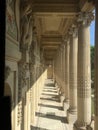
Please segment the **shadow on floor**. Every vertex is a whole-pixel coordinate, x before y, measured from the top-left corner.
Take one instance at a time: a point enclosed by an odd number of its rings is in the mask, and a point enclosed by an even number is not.
[[[58,94],[54,94],[42,93],[42,95],[51,96],[56,96]]]
[[[68,123],[67,118],[67,117],[56,116],[54,113],[53,116],[50,112],[50,114],[46,114],[38,112],[35,113],[36,116],[50,119],[59,120],[63,123]]]
[[[53,101],[60,102],[60,99],[49,98],[45,98],[41,97],[40,99],[42,100],[46,100]]]
[[[42,107],[46,107],[53,108],[60,110],[64,111],[63,110],[63,107],[51,105],[43,104],[39,103],[38,105]]]
[[[58,90],[54,87],[44,87],[44,89],[56,90]]]
[[[42,128],[33,126],[29,126],[31,127],[31,130],[48,130],[50,129]]]
[[[53,88],[54,84],[55,83],[47,83],[44,85],[48,86],[52,86]]]
[[[42,90],[45,92],[50,92],[57,93],[57,90]]]

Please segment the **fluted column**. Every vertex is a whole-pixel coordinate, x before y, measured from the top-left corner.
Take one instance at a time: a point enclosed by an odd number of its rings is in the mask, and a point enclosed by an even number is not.
[[[64,78],[65,72],[64,74],[65,66],[65,44],[62,44],[62,80],[64,85],[64,81],[66,79]]]
[[[65,92],[64,108],[65,110],[68,108],[68,102],[69,102],[69,49],[70,49],[70,45],[69,45],[69,39],[67,38],[65,42],[65,90],[67,91]],[[66,103],[67,103],[67,104]],[[67,105],[67,106],[66,106]]]
[[[96,8],[95,11],[96,18],[95,25],[95,130],[98,130],[98,1],[96,0],[95,7]]]
[[[61,95],[61,47],[58,51],[58,64],[57,62],[58,66],[58,80],[57,83],[58,81],[59,91],[59,95]]]
[[[63,71],[64,73],[63,66],[63,45],[61,45],[60,54],[61,52],[61,81],[62,93],[62,97],[64,93],[64,89],[63,78]]]
[[[64,54],[65,49],[64,51],[64,45],[62,43],[61,48],[61,101],[63,104],[65,97],[65,87],[64,76],[64,72],[65,68],[64,63],[65,59],[63,58],[65,57]]]
[[[60,85],[62,81],[62,45],[60,48],[60,62],[59,60],[60,64]],[[61,86],[62,88],[62,85]]]
[[[78,79],[77,94],[77,120],[75,124],[74,125],[74,130],[86,130],[87,125],[89,125],[91,121],[91,76],[90,67],[91,69],[90,62],[90,31],[89,26],[91,21],[92,15],[92,13],[81,13],[80,15],[79,13],[79,17],[78,21],[79,23],[78,40],[78,77],[77,75]]]
[[[71,28],[69,34],[70,32],[70,55],[69,66],[70,70],[69,75],[69,100],[70,100],[69,104],[69,108],[67,112],[67,116],[69,123],[74,123],[76,121],[77,117],[77,54],[78,40],[77,29],[75,26]]]

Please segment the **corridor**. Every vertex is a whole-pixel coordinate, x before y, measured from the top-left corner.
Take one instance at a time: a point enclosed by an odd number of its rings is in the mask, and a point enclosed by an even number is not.
[[[31,130],[70,130],[72,129],[72,125],[69,125],[67,121],[66,114],[66,112],[64,112],[61,101],[60,100],[60,96],[58,95],[57,88],[55,87],[52,79],[48,79],[45,81],[44,88],[41,95],[39,105],[38,103],[39,109],[40,111],[38,112],[37,110],[36,115],[36,126],[31,126]]]
[[[5,10],[6,17],[6,24],[5,41],[4,46],[6,42],[4,59],[5,61],[3,79],[4,77],[4,87],[2,93],[3,97],[10,96],[10,102],[9,104],[10,108],[4,107],[9,110],[8,112],[11,122],[10,122],[12,130],[79,130],[83,129],[86,130],[88,129],[98,130],[98,4],[97,0],[6,0],[6,12]],[[95,56],[93,55],[95,59],[93,67],[96,70],[92,71],[91,57],[90,52],[91,48],[90,35],[90,25],[95,19]],[[93,98],[95,103],[92,105],[92,94],[92,76],[94,75],[93,87],[95,92]],[[8,120],[3,114],[4,123],[4,127],[7,126],[5,122]],[[94,121],[94,129],[93,129],[92,124],[92,116]],[[92,107],[94,108],[94,117],[92,114]],[[96,73],[92,75],[91,72],[95,72]],[[74,123],[73,127],[70,123]],[[2,103],[0,107],[3,107]],[[1,129],[4,130],[9,130],[7,129]],[[2,101],[2,95],[1,98]]]

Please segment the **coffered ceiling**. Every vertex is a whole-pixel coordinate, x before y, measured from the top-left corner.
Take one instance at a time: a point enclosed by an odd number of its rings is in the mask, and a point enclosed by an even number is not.
[[[38,25],[37,31],[41,38],[41,49],[42,47],[44,51],[44,55],[46,59],[53,59],[53,58],[55,54],[55,53],[62,43],[62,41],[65,35],[66,34],[69,27],[72,23],[75,18],[75,14],[70,13],[69,15],[65,13],[55,13],[51,12],[53,13],[35,13],[35,17],[37,22],[37,27]]]
[[[36,20],[37,26],[36,24],[37,30],[37,32],[40,37],[40,42],[41,48],[42,48],[44,52],[44,56],[46,60],[53,60],[54,57],[57,50],[60,46],[62,43],[63,39],[67,32],[70,27],[74,21],[76,17],[76,16],[80,10],[85,11],[86,9],[86,11],[91,9],[92,2],[87,3],[89,2],[86,0],[33,0],[33,7],[34,16]]]

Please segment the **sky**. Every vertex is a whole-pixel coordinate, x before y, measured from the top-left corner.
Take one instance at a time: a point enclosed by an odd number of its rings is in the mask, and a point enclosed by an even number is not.
[[[93,45],[95,44],[95,20],[93,21],[92,22],[90,26],[90,44]]]

